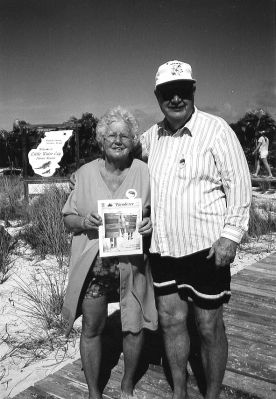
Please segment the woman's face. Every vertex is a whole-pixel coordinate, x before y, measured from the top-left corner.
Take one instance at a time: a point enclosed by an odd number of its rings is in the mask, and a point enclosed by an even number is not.
[[[111,160],[128,159],[130,154],[134,147],[134,142],[133,137],[129,130],[128,126],[122,121],[114,121],[109,125],[109,129],[106,134],[104,138],[104,152],[106,157]]]

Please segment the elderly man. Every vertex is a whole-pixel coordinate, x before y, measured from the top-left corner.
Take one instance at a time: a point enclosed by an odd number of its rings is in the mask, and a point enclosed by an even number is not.
[[[151,185],[153,233],[151,247],[151,264],[159,315],[159,320],[163,335],[166,353],[171,370],[174,386],[173,399],[187,399],[186,369],[190,343],[187,327],[188,302],[191,301],[201,342],[201,356],[206,379],[205,399],[214,399],[218,398],[227,362],[228,347],[223,320],[223,304],[230,299],[230,263],[234,260],[237,247],[248,225],[251,196],[251,182],[247,163],[243,151],[235,134],[223,119],[198,110],[194,105],[196,82],[192,77],[191,65],[178,61],[169,61],[159,67],[156,76],[155,94],[160,107],[165,117],[163,121],[153,126],[141,136],[142,158],[148,161]]]

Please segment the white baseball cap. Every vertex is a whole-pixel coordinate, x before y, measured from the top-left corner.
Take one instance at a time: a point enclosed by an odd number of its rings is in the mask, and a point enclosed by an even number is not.
[[[189,81],[196,82],[196,80],[192,78],[192,69],[190,65],[186,63],[179,61],[175,60],[173,61],[169,61],[159,67],[155,78],[155,87],[162,84],[173,81],[180,80],[184,80]]]

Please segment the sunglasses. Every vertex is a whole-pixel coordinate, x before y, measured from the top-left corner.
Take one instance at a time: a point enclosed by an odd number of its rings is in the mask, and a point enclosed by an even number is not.
[[[164,101],[168,101],[170,100],[176,95],[183,99],[192,99],[194,90],[192,84],[182,84],[176,83],[178,84],[171,84],[159,86],[156,89],[157,93]]]

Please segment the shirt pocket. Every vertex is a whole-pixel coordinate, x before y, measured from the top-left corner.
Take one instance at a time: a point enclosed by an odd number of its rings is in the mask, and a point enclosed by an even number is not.
[[[203,151],[199,151],[187,154],[181,154],[177,162],[177,175],[180,179],[191,180],[197,179],[195,180],[209,179],[215,171],[214,170],[215,164],[214,159],[210,150]]]
[[[191,172],[190,170],[191,168],[191,157],[189,154],[185,154],[183,153],[178,156],[176,163],[176,176],[181,179],[186,179],[190,176]]]

